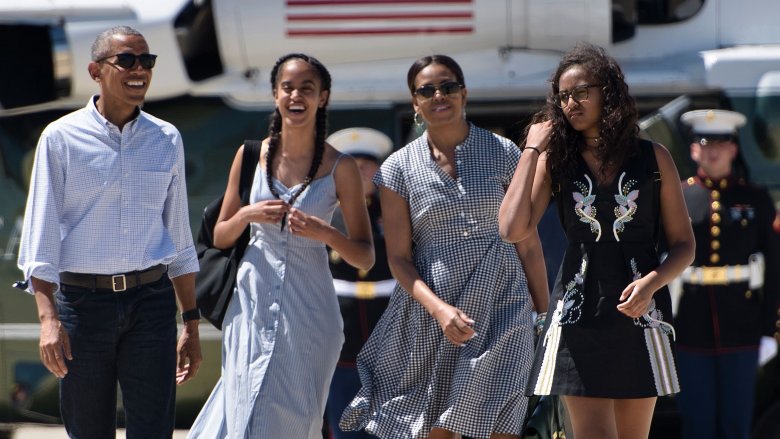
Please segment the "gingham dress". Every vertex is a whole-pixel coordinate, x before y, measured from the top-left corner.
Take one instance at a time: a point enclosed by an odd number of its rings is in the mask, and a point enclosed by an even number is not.
[[[400,286],[396,287],[386,311],[358,357],[358,367],[363,387],[345,411],[340,426],[347,431],[363,429],[382,438],[424,438],[434,426],[476,438],[488,438],[492,432],[519,434],[527,406],[523,391],[529,373],[533,348],[531,315],[527,281],[515,248],[498,237],[497,213],[519,158],[518,148],[508,140],[472,125],[467,139],[456,148],[457,179],[453,179],[432,160],[425,134],[389,157],[375,177],[374,182],[395,192],[408,201],[411,218],[414,263],[423,280],[444,301],[459,308],[474,320],[475,337],[460,348],[449,342],[436,320]]]

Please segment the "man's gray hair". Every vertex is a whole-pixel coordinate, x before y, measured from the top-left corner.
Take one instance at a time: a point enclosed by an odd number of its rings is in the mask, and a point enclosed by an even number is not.
[[[115,26],[100,33],[96,38],[91,47],[91,57],[92,61],[96,61],[107,56],[112,55],[108,52],[111,50],[111,39],[116,35],[127,35],[143,37],[143,35],[137,30],[128,26]]]

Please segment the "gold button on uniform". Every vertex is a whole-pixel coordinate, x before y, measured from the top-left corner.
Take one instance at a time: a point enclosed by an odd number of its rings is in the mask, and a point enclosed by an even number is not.
[[[711,207],[713,211],[719,211],[721,207],[721,205],[719,201],[714,201],[711,203]]]
[[[748,220],[743,218],[744,219],[741,219],[740,223],[742,227],[746,227],[748,224]]]
[[[711,241],[711,249],[714,250],[718,250],[720,247],[720,243],[718,240],[715,240]]]
[[[711,198],[714,200],[719,200],[720,196],[719,191],[715,190],[711,191]]]
[[[752,297],[752,292],[751,290],[747,290],[744,295],[746,299],[751,299]]]
[[[711,235],[714,237],[718,237],[720,234],[720,228],[717,226],[712,226],[711,229]]]
[[[366,278],[369,272],[368,270],[360,269],[358,272],[358,274],[359,278],[363,279]]]
[[[711,219],[712,223],[716,224],[720,223],[721,219],[721,218],[720,214],[716,213],[714,213],[711,215]]]
[[[720,259],[719,256],[719,254],[715,253],[713,253],[710,257],[710,262],[714,264],[718,263]]]

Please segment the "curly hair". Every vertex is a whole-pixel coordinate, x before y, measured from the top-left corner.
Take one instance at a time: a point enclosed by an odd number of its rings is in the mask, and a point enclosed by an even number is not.
[[[599,172],[603,173],[618,168],[630,157],[637,153],[639,136],[638,115],[634,99],[629,93],[629,89],[619,64],[601,47],[587,43],[579,43],[569,52],[564,55],[555,71],[550,78],[551,87],[547,97],[547,104],[532,117],[532,123],[548,120],[553,121],[553,128],[548,149],[549,161],[553,178],[571,178],[575,174],[580,147],[584,142],[584,137],[569,124],[562,109],[553,103],[559,92],[559,82],[562,75],[575,66],[582,68],[600,88],[602,95],[602,104],[600,124],[600,140],[596,146],[595,154],[601,164]],[[528,127],[524,133],[527,137]]]
[[[315,177],[323,158],[325,147],[325,140],[327,136],[327,109],[328,99],[321,107],[317,109],[316,120],[315,150],[308,174],[303,183],[289,199],[288,204],[293,205],[298,197],[308,186]],[[278,74],[284,64],[291,60],[301,60],[311,65],[319,76],[321,91],[330,91],[332,82],[330,74],[324,65],[314,57],[299,53],[290,53],[279,58],[271,70],[270,80],[272,89],[275,95],[278,82]],[[276,199],[281,199],[273,184],[272,175],[272,163],[277,152],[281,137],[282,117],[277,107],[270,116],[268,149],[266,155],[266,178],[269,189]],[[284,228],[284,220],[281,227]]]

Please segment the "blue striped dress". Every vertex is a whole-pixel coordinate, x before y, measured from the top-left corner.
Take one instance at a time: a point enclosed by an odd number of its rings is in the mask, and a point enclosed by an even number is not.
[[[287,227],[281,233],[279,224],[253,224],[251,228],[252,238],[239,268],[237,287],[227,311],[223,326],[222,375],[191,429],[188,437],[201,439],[208,438],[321,438],[322,421],[328,390],[344,339],[342,321],[329,267],[326,246],[321,242],[291,235]],[[315,179],[296,201],[295,207],[329,222],[338,204],[332,170],[328,175]],[[258,165],[249,202],[256,202],[274,198],[266,183],[264,169]],[[284,200],[289,198],[298,186],[288,188],[274,179],[275,188]]]

